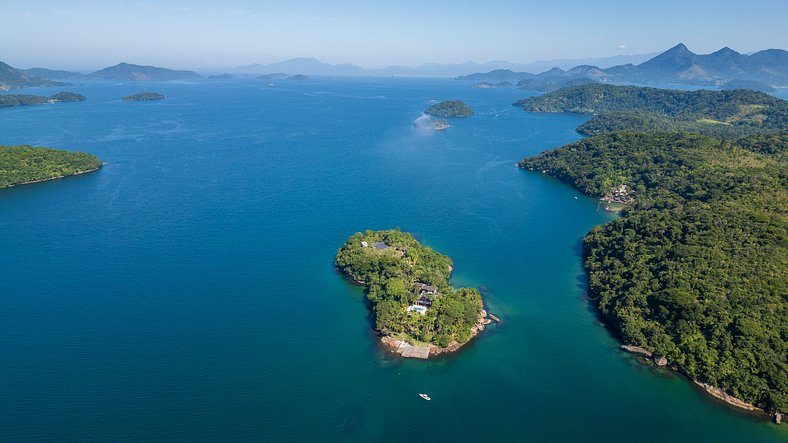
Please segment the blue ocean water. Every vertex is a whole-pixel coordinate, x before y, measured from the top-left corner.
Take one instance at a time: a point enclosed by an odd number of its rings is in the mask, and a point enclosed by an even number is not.
[[[785,430],[711,400],[679,376],[641,364],[623,353],[585,300],[579,242],[590,227],[613,219],[597,202],[542,174],[517,170],[516,160],[579,139],[574,129],[586,116],[528,114],[509,105],[525,93],[512,89],[479,90],[451,80],[324,78],[302,83],[241,80],[140,84],[91,83],[68,88],[89,97],[86,102],[0,110],[1,144],[27,144],[88,151],[108,163],[97,173],[0,191],[0,441],[224,440],[229,441],[696,441],[767,442],[787,439]],[[395,227],[413,232],[422,242],[455,259],[454,284],[484,287],[489,310],[504,319],[456,355],[429,361],[399,360],[382,351],[371,328],[361,289],[348,283],[333,269],[332,258],[346,237],[360,230]],[[413,127],[430,100],[464,99],[478,114],[439,132]],[[128,103],[119,98],[144,89],[165,93],[165,101]],[[420,400],[419,392],[430,393],[432,402]]]

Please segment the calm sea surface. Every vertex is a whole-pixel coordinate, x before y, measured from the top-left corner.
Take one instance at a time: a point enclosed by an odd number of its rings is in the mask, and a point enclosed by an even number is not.
[[[451,80],[318,79],[304,83],[245,81],[121,85],[98,83],[64,88],[87,95],[87,102],[0,110],[0,143],[37,145],[93,152],[108,164],[98,173],[0,191],[0,441],[222,440],[227,441],[689,441],[770,442],[788,440],[787,430],[714,402],[677,375],[642,365],[622,352],[586,302],[579,243],[589,228],[613,219],[597,203],[549,177],[516,169],[516,160],[579,139],[574,130],[587,116],[527,114],[509,105],[526,93],[512,89],[478,90]],[[333,268],[332,258],[347,236],[361,230],[395,227],[412,232],[424,243],[455,259],[455,285],[483,286],[488,309],[503,319],[455,356],[428,361],[399,360],[381,350],[371,328],[361,289],[346,282]],[[430,100],[464,99],[478,114],[441,133],[413,126]],[[146,89],[166,94],[164,102],[126,103],[120,97]],[[419,392],[431,394],[432,402],[420,400]]]

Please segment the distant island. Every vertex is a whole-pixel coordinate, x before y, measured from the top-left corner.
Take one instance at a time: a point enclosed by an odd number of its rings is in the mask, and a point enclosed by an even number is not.
[[[120,63],[120,64],[102,69],[87,75],[91,78],[96,79],[120,81],[163,81],[182,80],[197,79],[202,76],[192,71],[184,70],[173,70],[165,68],[150,66],[144,66],[126,63]]]
[[[786,379],[788,308],[785,295],[788,254],[784,209],[787,205],[788,102],[749,90],[722,91],[681,91],[605,85],[588,85],[562,90],[517,102],[528,111],[600,113],[579,128],[592,137],[519,161],[520,168],[549,174],[600,200],[600,205],[622,209],[621,218],[590,230],[583,242],[584,265],[588,275],[589,297],[623,343],[622,348],[686,375],[707,392],[737,407],[771,412],[788,411],[788,385]]]
[[[697,132],[706,135],[733,138],[759,133],[785,131],[788,118],[788,102],[764,93],[746,90],[720,91],[701,90],[686,91],[600,84],[589,84],[559,90],[539,96],[516,101],[514,105],[532,112],[570,112],[595,114],[591,119],[579,127],[578,131],[586,135],[595,135],[615,130],[638,129],[669,131],[679,130]]]
[[[510,87],[515,86],[511,82],[505,81],[496,83],[484,82],[475,83],[472,87],[479,89],[489,89],[505,87]]]
[[[753,80],[736,79],[725,82],[718,89],[725,90],[746,89],[754,91],[762,92],[771,94],[777,91],[776,89],[764,83]]]
[[[161,100],[165,98],[165,96],[159,93],[153,92],[141,92],[143,93],[138,93],[123,97],[123,101],[148,101]]]
[[[286,80],[295,81],[303,81],[312,80],[308,76],[300,74],[297,74],[286,78],[288,79]]]
[[[49,102],[76,102],[85,101],[86,97],[80,94],[75,93],[71,92],[60,92],[49,97]]]
[[[410,234],[396,230],[358,232],[349,238],[338,252],[335,261],[338,270],[351,279],[367,287],[367,299],[375,321],[375,329],[380,332],[382,342],[393,351],[405,357],[425,358],[442,353],[455,351],[477,334],[490,322],[484,310],[481,295],[476,289],[466,288],[455,289],[448,285],[453,263],[450,258],[422,245]]]
[[[102,166],[101,162],[96,156],[82,152],[73,152],[40,147],[24,146],[0,146],[0,188],[4,188],[56,179],[96,171]]]
[[[234,78],[234,75],[233,74],[225,73],[224,74],[212,75],[207,78],[212,79],[230,79]]]
[[[424,111],[425,114],[438,117],[453,117],[462,118],[474,115],[474,112],[464,102],[457,100],[451,100],[445,101],[433,105]]]
[[[79,94],[68,92],[61,92],[48,97],[23,94],[4,94],[0,95],[0,108],[5,107],[27,106],[44,104],[48,103],[69,102],[77,102],[86,100],[86,97]]]
[[[559,78],[550,77],[546,78],[537,78],[520,80],[517,84],[517,87],[521,89],[542,92],[548,92],[567,87],[583,85],[588,84],[599,83],[599,81],[591,78],[583,77],[566,79],[564,78]]]
[[[290,75],[283,73],[272,73],[268,74],[263,74],[256,77],[259,80],[264,80],[268,81],[277,80],[287,79]]]

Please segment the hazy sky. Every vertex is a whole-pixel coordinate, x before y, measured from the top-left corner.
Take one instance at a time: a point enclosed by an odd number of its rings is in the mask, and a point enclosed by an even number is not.
[[[415,65],[427,62],[444,63],[499,60],[523,62],[545,59],[594,57],[658,52],[683,41],[694,52],[708,53],[726,45],[743,53],[773,47],[788,49],[788,0],[643,1],[635,0],[505,0],[494,2],[454,0],[373,0],[334,2],[327,0],[288,0],[266,1],[237,0],[191,1],[119,0],[1,0],[0,59],[14,66],[80,69],[105,67],[122,61],[176,67],[209,68],[279,61],[295,57],[315,57],[330,63],[354,63],[368,68],[394,64]]]

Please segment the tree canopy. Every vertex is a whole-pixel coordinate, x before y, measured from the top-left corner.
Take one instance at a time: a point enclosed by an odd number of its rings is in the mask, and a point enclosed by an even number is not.
[[[48,148],[25,146],[0,146],[0,189],[20,184],[72,175],[99,168],[102,164],[97,157],[83,152],[73,152]]]
[[[756,133],[784,131],[788,126],[788,102],[761,92],[741,89],[718,91],[704,90],[686,91],[603,84],[591,84],[565,88],[536,97],[532,97],[517,101],[513,104],[531,112],[570,112],[595,114],[590,120],[579,127],[578,131],[586,135],[594,135],[617,130],[676,131],[690,131],[722,138],[738,138]]]
[[[591,195],[608,197],[623,188],[628,195],[621,218],[591,230],[584,239],[584,261],[589,279],[589,294],[603,316],[625,343],[639,345],[668,359],[691,378],[725,389],[729,394],[769,410],[788,410],[788,209],[788,156],[788,102],[760,92],[739,89],[727,91],[680,91],[630,86],[587,85],[560,90],[514,103],[528,111],[596,113],[577,130],[592,137],[520,161],[519,167],[548,173]]]
[[[691,133],[651,133],[624,131],[599,135],[520,161],[520,167],[547,172],[591,195],[602,196],[623,182],[633,189],[635,202],[617,220],[593,229],[584,239],[585,266],[589,276],[589,294],[608,323],[613,326],[624,342],[638,345],[665,356],[693,378],[725,389],[735,396],[768,409],[788,410],[788,222],[786,218],[788,174],[786,164],[788,133],[755,135],[732,142]]]
[[[438,117],[468,117],[474,115],[474,113],[470,107],[462,101],[456,100],[450,100],[438,103],[431,106],[425,111],[425,114]]]

